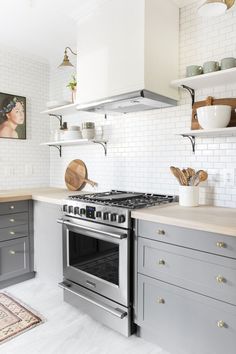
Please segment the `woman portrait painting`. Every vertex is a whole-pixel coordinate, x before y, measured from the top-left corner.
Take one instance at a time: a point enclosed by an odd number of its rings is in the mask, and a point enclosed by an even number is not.
[[[26,102],[26,98],[24,97],[0,93],[0,138],[24,139],[26,139],[26,119],[25,114]]]

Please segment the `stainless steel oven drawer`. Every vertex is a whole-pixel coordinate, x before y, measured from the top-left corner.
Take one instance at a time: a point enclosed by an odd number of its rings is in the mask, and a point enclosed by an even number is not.
[[[131,309],[118,304],[103,297],[76,284],[66,280],[58,285],[64,290],[64,301],[72,305],[85,312],[98,321],[118,332],[126,336],[130,336],[132,331],[131,330]]]

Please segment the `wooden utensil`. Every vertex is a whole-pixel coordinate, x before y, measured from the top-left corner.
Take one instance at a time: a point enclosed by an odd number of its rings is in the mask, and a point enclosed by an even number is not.
[[[182,184],[182,183],[178,172],[176,168],[177,167],[171,166],[170,169],[172,173],[176,178],[178,181],[181,186]]]
[[[72,191],[82,190],[85,186],[87,182],[89,184],[93,187],[97,186],[97,183],[87,178],[87,169],[85,163],[81,160],[78,159],[71,161],[66,170],[65,175],[65,182],[68,189]]]
[[[202,182],[206,181],[208,177],[208,173],[207,172],[203,170],[199,170],[198,173],[198,180],[197,184],[195,181],[195,186],[197,186]]]
[[[177,171],[182,185],[183,185],[187,186],[188,184],[188,180],[184,173],[183,172],[183,171],[178,168],[176,168]]]

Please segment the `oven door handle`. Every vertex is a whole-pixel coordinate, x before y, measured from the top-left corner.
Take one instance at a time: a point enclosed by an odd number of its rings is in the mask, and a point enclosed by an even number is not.
[[[99,302],[92,299],[83,294],[81,294],[69,288],[72,286],[63,282],[58,284],[59,286],[60,287],[65,290],[68,291],[86,301],[94,305],[119,318],[120,319],[122,319],[127,316],[127,312],[125,312],[121,310],[118,308],[114,308],[112,307]]]
[[[57,219],[57,222],[61,224],[68,225],[66,226],[71,226],[76,228],[93,232],[103,235],[105,235],[118,239],[122,239],[127,238],[127,234],[119,234],[107,232],[100,230],[99,230],[85,226],[79,225],[75,223],[73,223],[69,221],[61,219]]]

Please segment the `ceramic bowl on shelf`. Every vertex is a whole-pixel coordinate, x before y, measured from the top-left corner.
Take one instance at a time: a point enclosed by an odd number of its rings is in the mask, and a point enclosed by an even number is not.
[[[198,121],[200,125],[203,129],[212,129],[223,128],[227,127],[230,121],[231,117],[231,106],[225,105],[212,105],[210,106],[206,106],[198,108],[197,109],[197,113]]]

